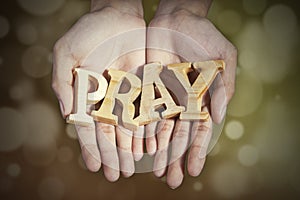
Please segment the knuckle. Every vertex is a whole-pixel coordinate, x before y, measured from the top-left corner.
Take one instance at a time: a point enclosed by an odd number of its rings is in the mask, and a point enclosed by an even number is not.
[[[127,152],[131,152],[132,150],[131,151],[131,146],[128,144],[123,142],[119,145],[118,146],[119,150],[121,150]]]
[[[55,80],[53,80],[51,84],[52,89],[57,93],[58,92],[60,87],[58,82]]]
[[[197,133],[199,134],[208,132],[210,129],[207,125],[203,124],[199,124],[196,128]]]
[[[237,56],[238,52],[238,51],[237,47],[233,45],[232,48],[233,46],[233,50],[232,50],[234,55]]]
[[[160,132],[164,132],[164,133],[169,131],[173,129],[173,124],[175,123],[171,120],[165,120],[159,124],[159,127],[158,131]]]
[[[175,137],[178,138],[183,138],[181,139],[188,137],[188,131],[183,129],[180,129],[176,132]]]
[[[53,52],[55,53],[61,49],[63,45],[62,42],[63,44],[63,40],[61,37],[60,39],[56,41],[53,48]]]
[[[166,132],[162,132],[157,135],[158,139],[160,142],[165,141],[169,141],[170,139],[170,135],[165,133]]]
[[[230,99],[234,96],[235,92],[235,84],[234,84],[229,92],[228,97]]]
[[[168,130],[172,129],[172,125],[168,123],[165,123],[163,126],[161,131],[163,132],[167,132]]]
[[[52,81],[51,86],[54,91],[57,91],[58,87],[58,85],[56,81]]]
[[[233,83],[229,85],[226,87],[226,95],[228,99],[226,100],[229,101],[230,101],[234,95],[235,93],[235,83]]]
[[[193,144],[190,151],[191,151],[195,152],[200,153],[201,149],[205,148],[200,144],[196,144],[198,143],[194,144]]]
[[[98,123],[97,126],[97,130],[102,132],[106,134],[112,133],[114,131],[113,126],[108,124],[102,123]]]
[[[92,132],[96,129],[95,128],[94,126],[79,126],[75,127],[77,128],[78,135],[79,134],[83,132]]]

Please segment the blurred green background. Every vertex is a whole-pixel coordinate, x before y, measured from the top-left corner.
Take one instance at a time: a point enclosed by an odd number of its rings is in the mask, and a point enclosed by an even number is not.
[[[158,179],[152,173],[136,174],[130,179],[121,178],[116,184],[106,181],[102,172],[92,173],[86,170],[81,158],[79,145],[72,125],[67,125],[60,115],[58,104],[50,86],[52,65],[52,47],[56,40],[65,33],[78,18],[89,10],[89,0],[14,0],[2,2],[0,9],[0,86],[1,92],[0,119],[0,199],[36,199],[49,200],[72,199],[219,199],[300,199],[300,157],[298,153],[300,149],[299,118],[300,99],[299,88],[300,84],[299,73],[300,54],[299,31],[299,1],[261,0],[215,0],[209,12],[209,18],[237,47],[239,51],[236,94],[230,105],[222,135],[215,147],[208,157],[204,170],[199,177],[193,178],[186,175],[182,186],[175,191],[168,188],[164,178]],[[158,0],[144,0],[145,18],[149,22],[157,7]]]

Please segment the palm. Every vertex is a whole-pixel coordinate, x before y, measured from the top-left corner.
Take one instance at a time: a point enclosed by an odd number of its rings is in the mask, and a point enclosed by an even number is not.
[[[206,97],[203,103],[203,110],[209,111],[215,122],[220,123],[223,117],[220,113],[220,105],[225,103],[226,99],[230,99],[234,89],[232,86],[234,81],[235,61],[235,56],[236,52],[233,46],[213,25],[209,20],[196,16],[185,11],[180,11],[173,14],[158,16],[151,22],[147,37],[147,62],[161,61],[163,65],[181,62],[190,62],[220,59],[224,59],[227,66],[226,71],[221,75],[226,87],[224,91],[223,85],[218,79],[212,100]],[[185,154],[186,150],[190,145],[190,151],[188,157],[188,170],[190,175],[195,176],[199,175],[204,165],[206,152],[212,133],[212,120],[205,122],[186,122],[178,120],[166,120],[157,124],[157,134],[155,139],[155,132],[146,127],[146,133],[147,137],[146,141],[148,153],[157,151],[155,156],[154,173],[158,176],[162,176],[167,171],[167,182],[172,187],[176,187],[180,185],[183,179]],[[166,150],[168,146],[172,133],[172,150],[170,162],[168,170],[166,169],[168,157]],[[168,130],[161,124],[168,124]]]
[[[91,70],[99,73],[103,73],[105,69],[112,67],[122,69],[128,71],[145,64],[145,24],[142,18],[120,12],[112,8],[104,8],[102,10],[90,13],[80,18],[76,24],[57,42],[54,49],[53,86],[61,105],[61,109],[64,116],[70,115],[73,105],[73,78],[72,69],[79,67]],[[132,138],[131,134],[119,127],[101,123],[97,123],[90,127],[84,127],[76,126],[79,140],[81,146],[83,158],[88,168],[92,171],[98,171],[102,161],[105,176],[111,181],[117,180],[119,176],[119,165],[125,177],[133,174],[134,170],[134,162],[131,148],[133,144],[134,152],[140,152],[142,146],[139,140],[134,140],[132,145]],[[116,140],[119,148],[127,151],[119,151],[119,156],[115,145]],[[122,56],[133,48],[138,50]],[[129,46],[137,43],[138,46]],[[125,33],[132,32],[128,34]]]

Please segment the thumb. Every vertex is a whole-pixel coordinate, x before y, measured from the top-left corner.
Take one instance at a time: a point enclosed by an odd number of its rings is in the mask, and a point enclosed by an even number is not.
[[[62,115],[64,118],[72,112],[73,104],[73,86],[72,88],[73,81],[73,77],[72,70],[76,65],[76,61],[69,54],[65,54],[62,49],[59,49],[55,44],[53,55],[53,68],[52,83],[52,87],[57,97],[59,102]]]
[[[228,55],[224,58],[226,66],[225,70],[220,74],[217,76],[212,86],[211,90],[213,90],[211,100],[211,109],[213,121],[218,124],[221,123],[226,113],[227,107],[228,104],[234,94],[235,86],[235,77],[236,73],[235,73],[237,62],[237,52],[235,48],[233,48]]]

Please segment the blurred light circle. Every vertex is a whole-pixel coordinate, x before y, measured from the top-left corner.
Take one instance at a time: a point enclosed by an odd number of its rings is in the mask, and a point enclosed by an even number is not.
[[[62,199],[64,195],[65,189],[64,183],[58,178],[54,177],[48,177],[44,179],[43,179],[39,185],[38,188],[38,192],[40,199],[45,200],[58,200]]]
[[[23,103],[27,100],[32,100],[32,99],[35,95],[35,86],[32,81],[28,80],[23,80],[19,81],[14,85],[10,88],[9,92],[10,98],[16,101],[20,101]]]
[[[245,170],[237,165],[228,162],[228,163],[223,164],[219,164],[217,168],[215,170],[211,178],[211,186],[222,198],[226,198],[231,199],[238,197],[245,193],[251,188],[248,184],[248,176]]]
[[[296,30],[297,24],[297,17],[293,10],[289,7],[285,5],[279,4],[276,5],[274,5],[268,9],[265,13],[263,18],[263,22],[265,29],[269,34],[274,35],[278,35],[280,39],[280,37],[289,36],[287,35],[291,33]]]
[[[10,108],[9,108],[4,107],[0,108],[0,126],[1,130],[0,139],[0,151],[5,152],[7,152],[15,150],[20,147],[23,143],[27,136],[27,130],[28,130],[25,122],[24,121],[24,116],[19,112],[15,110]]]
[[[19,175],[21,171],[21,169],[19,165],[15,163],[11,163],[13,164],[9,164],[7,168],[7,172],[11,177],[15,177],[19,176]]]
[[[25,143],[30,146],[36,146],[40,147],[41,144],[47,144],[52,142],[57,137],[61,127],[60,124],[60,116],[56,109],[51,106],[47,103],[42,101],[33,101],[29,104],[27,104],[21,109],[24,116],[24,120],[28,125],[30,131],[26,140]]]
[[[67,124],[66,127],[66,129],[65,130],[69,138],[70,137],[72,139],[77,139],[77,135],[75,125],[71,124]]]
[[[245,166],[252,166],[256,164],[258,160],[258,151],[254,146],[250,145],[245,145],[241,147],[238,153],[238,158],[241,164]]]
[[[244,127],[242,123],[236,120],[231,120],[233,121],[230,121],[226,124],[225,131],[227,137],[232,140],[237,140],[241,138],[243,136],[244,132]]]
[[[217,20],[218,28],[219,28],[226,34],[233,34],[237,33],[240,29],[242,24],[242,20],[240,14],[237,12],[233,10],[225,10],[218,14]]]
[[[203,185],[200,181],[196,181],[193,185],[193,189],[196,191],[201,191],[203,189]]]
[[[244,28],[240,32],[237,38],[237,45],[241,51],[242,52],[246,50],[251,51],[257,56],[257,54],[264,53],[269,44],[268,39],[269,39],[264,29],[264,27],[260,20],[256,20],[250,19],[245,23]],[[259,59],[258,62],[260,61]]]
[[[157,9],[157,4],[154,4],[152,7],[152,11],[155,12]]]
[[[32,145],[25,144],[23,148],[23,153],[25,160],[29,163],[34,166],[46,166],[50,164],[55,160],[56,154],[56,142],[53,140],[51,140],[46,143],[44,143],[42,142],[38,144],[35,144],[35,146],[30,146]]]
[[[9,22],[5,17],[1,16],[0,17],[0,38],[1,38],[5,37],[8,33],[10,28]]]
[[[62,146],[64,147],[60,147],[57,152],[57,157],[60,162],[65,163],[66,163],[71,161],[73,157],[73,152],[71,148],[67,146]]]
[[[267,102],[264,107],[265,118],[264,122],[256,134],[255,143],[259,150],[259,155],[261,159],[261,162],[266,161],[277,163],[277,165],[287,163],[294,161],[296,156],[298,159],[298,153],[299,145],[296,139],[298,135],[297,130],[293,122],[294,118],[290,114],[296,111],[291,110],[296,108],[292,107],[284,102],[286,101],[277,101],[273,99],[271,101]],[[279,168],[277,166],[273,168]]]
[[[282,98],[280,94],[276,94],[275,96],[275,100],[278,101],[280,101]]]
[[[249,14],[254,15],[258,15],[262,13],[263,13],[263,12],[266,7],[266,0],[243,0],[243,7],[245,11]]]
[[[258,61],[257,56],[252,50],[248,49],[244,49],[240,51],[239,52],[239,64],[240,64],[242,68],[249,69],[253,70],[257,65],[258,64],[257,59]]]
[[[33,15],[42,16],[48,15],[52,14],[58,10],[62,7],[65,1],[66,0],[18,0],[18,2],[19,6],[27,12]]]
[[[261,67],[258,72],[257,70],[259,69],[255,69],[256,73],[261,80],[267,83],[271,83],[272,84],[277,83],[283,80],[286,76],[287,75],[291,65],[290,64],[290,58],[283,55],[279,56],[275,54],[273,54],[269,52],[269,54],[265,56],[265,59],[260,62],[260,67]]]
[[[234,95],[233,99],[232,99],[228,109],[228,114],[235,117],[240,117],[248,115],[252,113],[257,109],[261,102],[263,94],[263,90],[261,82],[258,79],[251,75],[251,72],[247,71],[248,70],[243,70],[237,78],[235,95]]]
[[[24,72],[31,77],[36,78],[40,78],[50,74],[51,70],[51,65],[49,62],[48,57],[50,52],[47,48],[40,46],[32,46],[27,49],[22,56],[22,67]]]
[[[23,44],[27,45],[31,45],[35,43],[37,39],[38,36],[36,28],[31,24],[25,23],[27,24],[22,24],[17,27],[17,37],[19,41]]]
[[[248,22],[243,30],[237,38],[237,44],[240,50],[239,63],[243,69],[247,69],[249,74],[253,74],[256,78],[267,83],[275,83],[279,82],[286,76],[291,65],[291,57],[295,40],[296,33],[290,34],[286,37],[282,37],[278,38],[270,37],[265,30],[261,22],[256,20],[251,20],[253,21]]]

